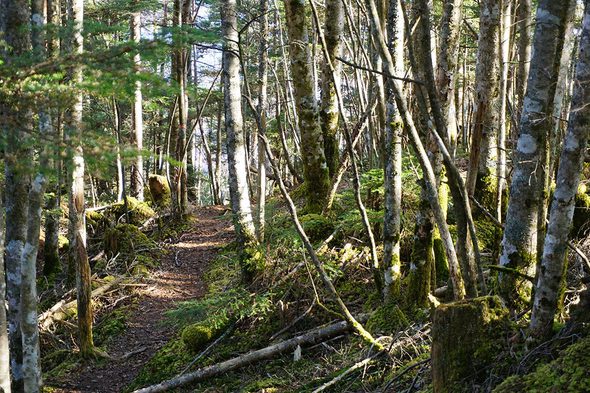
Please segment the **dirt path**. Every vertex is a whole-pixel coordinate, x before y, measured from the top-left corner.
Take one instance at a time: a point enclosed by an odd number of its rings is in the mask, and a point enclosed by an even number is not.
[[[211,206],[195,209],[196,221],[192,229],[180,236],[178,242],[171,247],[172,251],[162,262],[160,270],[154,272],[150,278],[146,279],[147,287],[139,293],[139,303],[128,323],[126,331],[112,340],[106,351],[115,359],[136,351],[139,352],[123,360],[113,360],[99,366],[92,364],[86,366],[78,373],[70,377],[58,391],[71,393],[80,392],[119,392],[134,379],[142,367],[171,337],[174,331],[161,323],[165,317],[164,312],[173,308],[176,302],[198,298],[204,294],[206,289],[202,276],[207,266],[215,257],[219,249],[230,242],[233,234],[230,220],[218,219],[227,211],[221,206]]]

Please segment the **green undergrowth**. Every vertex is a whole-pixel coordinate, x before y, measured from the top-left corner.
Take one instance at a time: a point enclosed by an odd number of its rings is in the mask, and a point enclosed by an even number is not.
[[[570,346],[561,353],[557,359],[548,363],[538,366],[535,371],[525,375],[518,375],[512,376],[506,380],[494,389],[494,393],[523,392],[539,393],[546,392],[561,392],[580,393],[590,391],[590,370],[588,366],[590,363],[590,337],[585,337],[576,343]]]

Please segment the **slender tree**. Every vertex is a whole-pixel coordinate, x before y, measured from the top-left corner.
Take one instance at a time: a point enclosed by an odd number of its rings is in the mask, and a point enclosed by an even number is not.
[[[330,182],[329,172],[324,151],[324,142],[320,125],[317,101],[315,94],[311,55],[308,45],[309,41],[308,33],[305,0],[285,0],[286,16],[289,35],[289,52],[291,63],[291,73],[293,77],[294,94],[302,142],[302,154],[306,192],[305,190],[308,212],[320,213],[329,191]]]
[[[81,356],[90,356],[94,354],[94,348],[92,331],[91,278],[87,250],[87,240],[85,216],[85,202],[84,181],[85,163],[82,142],[82,122],[83,96],[81,92],[76,92],[73,103],[66,121],[66,133],[71,151],[71,160],[69,168],[69,208],[71,257],[74,263],[76,271],[78,334],[78,343]],[[82,33],[83,27],[84,7],[83,0],[70,0],[68,13],[72,27],[70,49],[75,54],[83,54],[83,38]],[[83,78],[81,65],[75,64],[71,70],[71,78],[73,83],[80,84]]]
[[[238,44],[238,30],[235,0],[225,0],[222,5],[221,13],[222,17],[222,28],[224,40],[223,65],[222,77],[224,88],[225,122],[227,141],[230,199],[233,215],[234,226],[241,248],[241,254],[242,270],[246,281],[251,281],[258,268],[255,254],[258,243],[256,237],[249,197],[249,188],[247,178],[247,168],[246,151],[241,103],[240,66],[238,55],[239,51]]]
[[[131,169],[131,180],[130,184],[132,193],[138,200],[143,201],[144,197],[144,178],[143,157],[142,153],[143,145],[143,111],[142,86],[141,81],[137,80],[135,86],[133,104],[133,131],[136,147],[138,151],[134,164]],[[137,9],[131,14],[130,24],[131,38],[135,43],[139,43],[141,36],[141,11]],[[141,65],[141,58],[140,53],[138,50],[134,55],[135,72],[139,72]],[[137,1],[134,1],[134,7],[138,7]]]
[[[268,106],[267,100],[268,98],[267,92],[268,80],[267,70],[268,54],[268,0],[260,0],[260,13],[262,16],[260,22],[260,42],[258,50],[258,58],[259,64],[258,73],[259,85],[257,110],[258,116],[258,133],[264,137],[266,130],[267,116],[266,114]],[[257,145],[258,151],[258,167],[257,208],[257,216],[258,228],[257,233],[259,242],[263,242],[265,229],[266,180],[266,155],[263,143],[259,142]]]

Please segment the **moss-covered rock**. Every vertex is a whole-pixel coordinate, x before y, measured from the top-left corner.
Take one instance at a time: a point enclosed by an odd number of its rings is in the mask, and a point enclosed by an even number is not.
[[[86,221],[87,225],[91,227],[96,231],[103,229],[107,222],[107,220],[104,214],[98,211],[88,210],[87,209],[85,213]]]
[[[590,363],[590,337],[587,337],[570,346],[555,360],[549,363],[538,366],[535,371],[524,376],[518,375],[513,376],[507,379],[492,391],[496,393],[529,392],[533,393],[556,392],[563,393],[568,392],[575,393],[590,392],[590,369],[588,366]]]
[[[201,323],[197,323],[188,326],[183,329],[181,336],[182,340],[187,348],[194,352],[196,352],[202,349],[204,345],[208,343],[215,336],[217,332],[212,326]]]
[[[148,176],[148,186],[145,190],[145,199],[152,202],[159,207],[165,207],[170,206],[171,202],[171,191],[169,183],[166,177],[159,175],[153,174]]]
[[[306,233],[312,242],[321,241],[327,238],[334,230],[334,225],[332,221],[323,216],[319,214],[307,214],[300,217],[300,221]]]
[[[487,378],[496,357],[505,345],[505,333],[508,326],[508,310],[499,298],[495,296],[487,296],[441,305],[435,310],[433,319],[432,336],[432,368],[433,388],[435,393],[450,392],[471,392]]]
[[[575,198],[575,208],[573,218],[573,223],[572,227],[571,236],[581,238],[587,235],[590,230],[590,195],[586,193],[586,187],[583,185],[579,187],[579,188]]]

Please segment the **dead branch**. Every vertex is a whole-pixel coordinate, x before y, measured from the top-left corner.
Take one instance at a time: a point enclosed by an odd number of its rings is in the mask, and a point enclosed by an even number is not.
[[[42,330],[48,329],[54,322],[62,320],[74,313],[77,307],[77,300],[73,300],[68,302],[66,300],[62,300],[40,315],[38,319],[40,328]],[[118,278],[92,291],[91,298],[95,298],[104,294],[108,291],[122,282],[124,278]]]
[[[240,356],[209,366],[199,369],[191,373],[180,376],[170,380],[134,391],[133,393],[148,393],[161,392],[221,374],[247,365],[262,360],[268,359],[293,349],[300,345],[305,345],[314,344],[336,335],[349,331],[351,326],[345,321],[312,330],[311,332],[278,343],[258,350],[252,351]]]

